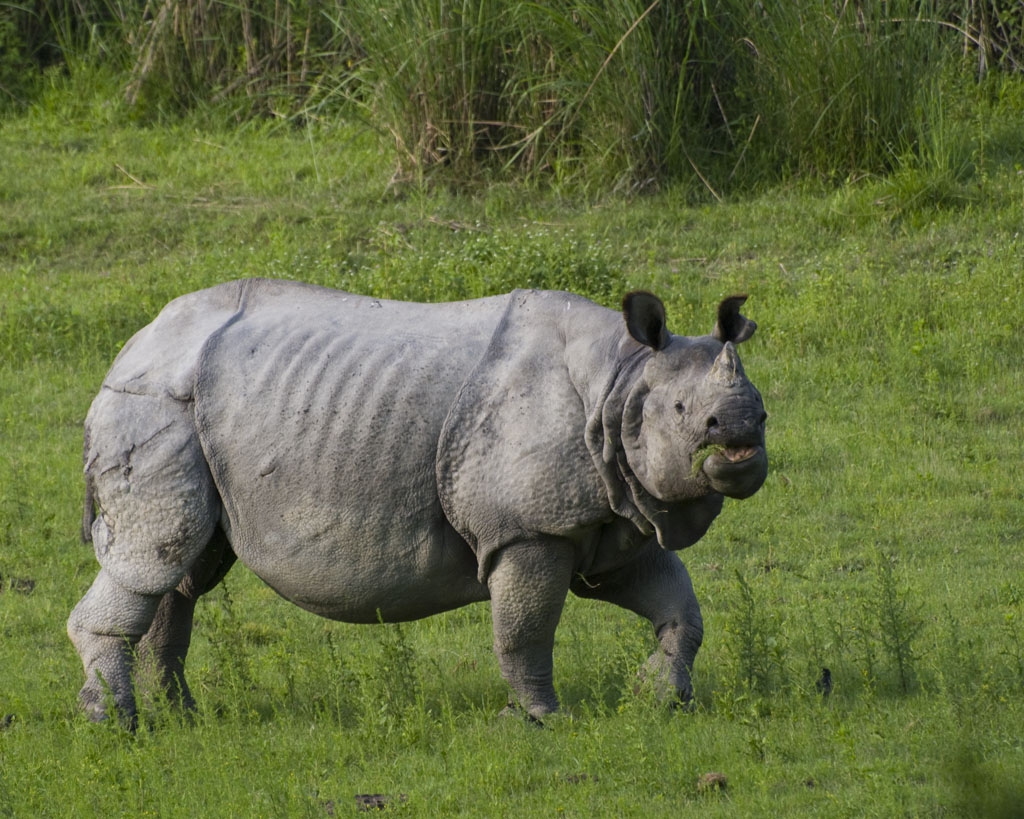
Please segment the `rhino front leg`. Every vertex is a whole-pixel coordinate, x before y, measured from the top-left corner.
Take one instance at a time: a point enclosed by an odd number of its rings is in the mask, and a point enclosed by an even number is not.
[[[571,589],[578,596],[612,602],[651,621],[659,644],[659,649],[648,659],[643,672],[655,685],[657,691],[670,698],[674,695],[678,702],[689,703],[693,696],[691,677],[694,660],[703,639],[702,615],[687,570],[676,553],[664,550],[653,540],[645,552],[636,560],[617,570],[600,575],[574,578]]]
[[[538,719],[558,709],[559,705],[553,684],[553,653],[554,637],[569,587],[574,559],[573,548],[566,543],[545,541],[521,543],[505,547],[497,555],[488,582],[492,604],[494,647],[504,677],[519,699],[519,703],[531,717]]]

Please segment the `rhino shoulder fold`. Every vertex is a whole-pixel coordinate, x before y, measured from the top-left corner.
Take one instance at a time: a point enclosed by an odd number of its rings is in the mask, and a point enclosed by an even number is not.
[[[436,472],[439,497],[448,520],[477,553],[480,580],[485,583],[495,551],[518,539],[538,534],[566,536],[610,517],[604,487],[594,470],[586,442],[586,409],[567,366],[565,316],[592,303],[575,296],[551,292],[517,291],[509,296],[508,304],[483,355],[458,392],[445,420],[438,442]]]

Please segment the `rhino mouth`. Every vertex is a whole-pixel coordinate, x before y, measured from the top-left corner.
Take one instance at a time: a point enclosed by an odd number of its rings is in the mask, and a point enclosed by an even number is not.
[[[740,463],[756,456],[760,448],[758,447],[746,446],[748,447],[734,447],[722,449],[718,454],[724,459],[731,463]]]
[[[759,445],[716,446],[704,459],[701,469],[710,482],[713,489],[727,496],[735,498],[745,498],[755,493],[763,483],[767,475],[767,456],[764,447]]]

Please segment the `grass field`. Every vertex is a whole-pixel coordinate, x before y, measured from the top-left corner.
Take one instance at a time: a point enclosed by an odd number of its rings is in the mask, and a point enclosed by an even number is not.
[[[1024,285],[1024,143],[1013,101],[955,125],[963,162],[944,174],[913,169],[836,188],[782,186],[750,199],[702,205],[670,190],[649,198],[574,200],[509,183],[463,193],[389,188],[395,160],[355,124],[220,128],[195,120],[149,128],[126,123],[95,97],[53,93],[31,111],[0,124],[0,816],[355,816],[358,794],[384,794],[390,811],[420,816],[1020,816],[1024,809],[1024,360],[1020,306]],[[404,626],[359,627],[322,621],[282,601],[240,567],[200,603],[189,669],[200,712],[192,725],[151,702],[138,735],[86,722],[76,711],[81,665],[63,631],[67,614],[95,576],[95,558],[76,540],[81,509],[81,423],[118,347],[176,294],[249,274],[295,278],[385,297],[443,301],[531,286],[572,289],[613,307],[628,288],[649,288],[664,297],[676,333],[706,334],[719,297],[742,290],[760,330],[740,351],[768,406],[771,474],[757,496],[727,505],[708,535],[684,555],[704,610],[706,636],[695,670],[696,710],[667,712],[634,684],[654,637],[633,616],[608,606],[570,598],[555,644],[556,683],[566,711],[541,729],[498,715],[508,695],[492,654],[489,610],[483,604]],[[832,670],[833,692],[825,699],[814,685],[824,666]],[[709,772],[725,776],[725,788],[700,783]]]

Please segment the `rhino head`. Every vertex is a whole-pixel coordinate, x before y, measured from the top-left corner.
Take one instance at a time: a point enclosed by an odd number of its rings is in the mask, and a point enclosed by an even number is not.
[[[703,503],[712,517],[720,507],[722,496],[745,498],[755,493],[766,479],[765,421],[767,417],[760,393],[746,377],[735,347],[752,336],[757,325],[738,312],[746,296],[729,297],[720,304],[714,329],[707,337],[675,337],[667,330],[664,306],[656,296],[638,291],[624,297],[623,310],[629,335],[646,348],[638,353],[633,376],[622,406],[620,471],[630,485],[634,504],[651,520],[661,512],[646,512],[677,504]]]

